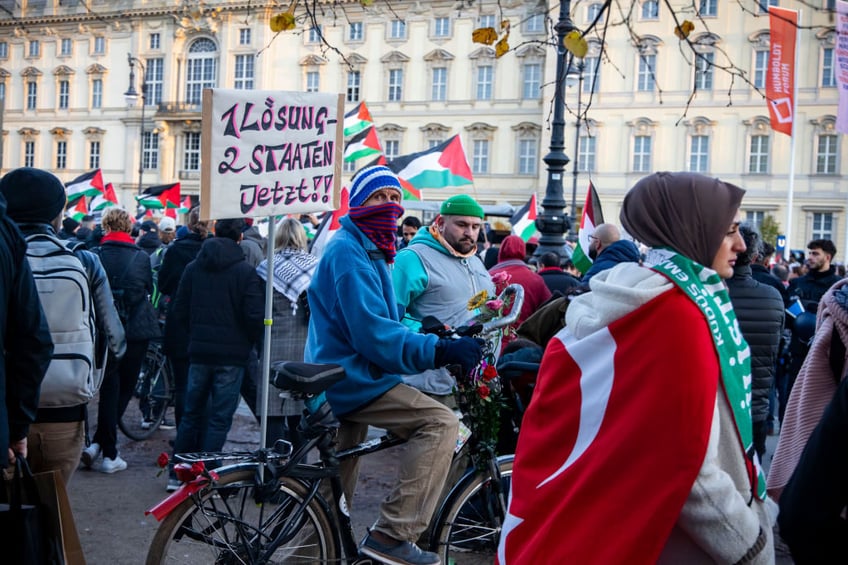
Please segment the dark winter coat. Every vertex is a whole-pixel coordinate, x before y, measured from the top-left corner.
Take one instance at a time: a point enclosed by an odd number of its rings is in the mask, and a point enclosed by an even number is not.
[[[180,280],[188,264],[195,260],[204,241],[199,234],[190,233],[184,237],[177,239],[170,245],[164,258],[159,272],[158,283],[160,292],[173,298],[176,294]],[[167,315],[164,333],[164,345],[166,354],[172,357],[187,358],[189,340],[187,334],[176,329],[176,325],[172,322],[173,308],[169,308]]]
[[[138,239],[137,244],[139,248],[149,255],[151,255],[158,249],[164,245],[158,236],[158,232],[147,232]]]
[[[542,278],[548,288],[553,292],[558,291],[565,295],[569,290],[580,286],[580,281],[576,278],[557,267],[547,267],[539,270],[538,273]]]
[[[119,291],[123,291],[123,302],[128,313],[136,312],[140,303],[144,300],[148,300],[153,291],[152,273],[149,256],[138,248],[135,244],[106,239],[96,251],[109,278],[110,285],[113,295],[122,295]],[[130,319],[127,323],[132,324],[134,320]]]
[[[827,290],[834,284],[842,279],[836,273],[835,267],[831,266],[827,271],[810,271],[805,275],[794,279],[789,283],[788,293],[791,299],[794,295],[799,297],[806,310],[815,312],[818,303]]]
[[[240,246],[229,238],[208,238],[203,244],[196,260],[187,266],[172,304],[172,315],[169,320],[177,331],[185,333],[189,338],[188,354],[191,363],[221,366],[247,366],[250,349],[261,342],[264,322],[264,291],[262,281],[254,269],[245,260]]]
[[[753,279],[750,265],[737,265],[734,269],[734,276],[726,281],[730,297],[743,336],[751,348],[752,384],[752,421],[757,422],[766,420],[768,415],[769,394],[774,378],[780,339],[784,323],[784,306],[782,298],[776,290]]]
[[[0,346],[0,432],[0,449],[5,461],[6,447],[26,437],[30,425],[35,419],[38,406],[40,386],[53,354],[53,344],[28,262],[25,257],[26,244],[20,231],[6,215],[6,199],[0,194]]]
[[[611,244],[600,252],[594,261],[591,268],[586,272],[581,280],[583,285],[587,285],[592,277],[600,272],[614,267],[620,263],[625,262],[633,262],[638,263],[640,259],[640,255],[639,250],[633,242],[628,240],[619,240]]]
[[[779,292],[784,302],[785,307],[789,307],[789,296],[787,288],[780,279],[770,273],[766,267],[760,264],[752,263],[751,265],[752,275],[754,279],[763,284],[765,284],[774,288]]]

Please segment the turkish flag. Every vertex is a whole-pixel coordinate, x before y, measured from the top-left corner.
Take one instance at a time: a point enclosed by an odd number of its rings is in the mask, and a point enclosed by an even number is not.
[[[770,49],[766,81],[766,94],[772,130],[791,136],[793,131],[794,113],[795,56],[798,19],[797,11],[770,6],[769,10],[770,28]]]

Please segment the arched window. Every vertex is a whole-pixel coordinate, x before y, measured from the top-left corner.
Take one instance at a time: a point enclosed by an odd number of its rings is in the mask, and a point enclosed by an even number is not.
[[[199,38],[192,42],[189,48],[186,69],[186,104],[200,104],[202,100],[202,92],[204,88],[213,88],[217,86],[218,51],[216,44],[209,38]]]

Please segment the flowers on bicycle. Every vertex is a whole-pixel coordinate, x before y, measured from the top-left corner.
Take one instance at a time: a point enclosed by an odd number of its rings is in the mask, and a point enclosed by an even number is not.
[[[160,469],[158,473],[157,472],[157,477],[161,475],[167,467],[170,461],[169,455],[165,452],[161,452],[157,459],[157,465]]]
[[[489,401],[491,400],[490,396],[491,390],[486,384],[480,383],[477,388],[477,393],[480,398],[485,401]]]
[[[206,475],[205,463],[202,461],[197,461],[190,465],[187,463],[180,463],[175,465],[174,469],[177,479],[181,482],[191,482],[201,475]]]
[[[495,366],[491,364],[486,364],[486,365],[482,372],[482,379],[484,382],[488,382],[492,380],[498,376],[497,370]]]
[[[466,417],[465,422],[472,431],[478,437],[480,445],[485,448],[494,449],[497,442],[500,423],[500,411],[503,404],[500,397],[501,387],[494,361],[493,353],[489,351],[486,356],[476,368],[466,375],[458,377],[456,381],[456,395],[458,403]],[[477,454],[472,454],[477,464],[485,465],[485,457],[476,460]]]

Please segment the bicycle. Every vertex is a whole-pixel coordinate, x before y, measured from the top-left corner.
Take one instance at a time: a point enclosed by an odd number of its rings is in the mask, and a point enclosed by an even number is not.
[[[323,393],[345,376],[343,366],[281,362],[274,365],[274,384],[288,395],[305,401],[306,411],[300,428],[306,442],[294,452],[290,443],[279,439],[273,448],[261,448],[253,452],[180,454],[175,457],[186,465],[184,483],[181,488],[149,511],[161,522],[149,548],[146,564],[179,563],[371,563],[370,558],[360,558],[339,474],[339,462],[400,445],[405,441],[389,433],[337,452],[334,441],[338,426]],[[440,554],[443,563],[493,563],[506,510],[513,455],[496,456],[492,441],[482,441],[478,423],[470,415],[469,400],[462,392],[456,396],[463,418],[449,477],[461,474],[460,478],[447,486],[429,529],[419,542]],[[446,329],[446,333],[485,336],[485,353],[493,360],[497,331],[517,319],[523,299],[523,288],[511,284],[500,296],[513,296],[513,306],[509,315],[459,331]],[[317,447],[320,461],[308,464],[306,455]],[[332,497],[326,499],[320,485],[328,481]],[[204,465],[230,463],[211,472]],[[496,378],[488,382],[497,386]]]
[[[165,419],[168,408],[174,404],[174,379],[171,364],[164,351],[162,338],[150,340],[130,401],[118,421],[118,426],[125,435],[131,439],[139,441],[149,438],[161,425]]]

